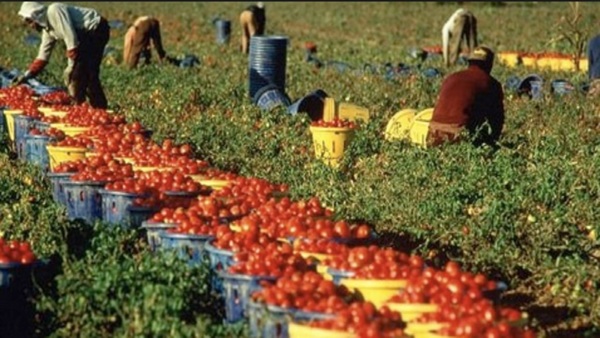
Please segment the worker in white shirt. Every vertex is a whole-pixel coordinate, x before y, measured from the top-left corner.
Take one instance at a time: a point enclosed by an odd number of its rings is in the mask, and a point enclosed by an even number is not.
[[[463,52],[470,53],[478,46],[477,35],[477,21],[472,12],[461,8],[454,12],[447,22],[444,25],[442,30],[443,56],[444,62],[447,67],[457,62],[462,46],[466,46],[468,48]]]
[[[93,9],[57,3],[46,6],[38,2],[23,2],[18,14],[29,26],[42,34],[38,55],[23,75],[15,78],[14,84],[20,84],[37,75],[44,69],[58,40],[64,41],[68,60],[68,65],[63,74],[69,93],[77,104],[83,103],[89,98],[89,104],[95,108],[107,108],[107,101],[99,77],[100,67],[105,47],[109,40],[110,34],[110,28],[106,19]]]

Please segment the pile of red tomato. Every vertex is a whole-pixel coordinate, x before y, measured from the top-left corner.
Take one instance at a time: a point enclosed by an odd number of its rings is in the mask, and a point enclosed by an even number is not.
[[[195,158],[191,144],[176,144],[170,138],[156,144],[139,122],[127,123],[123,116],[84,105],[68,105],[63,94],[47,95],[43,102],[54,103],[53,108],[66,112],[66,117],[51,120],[69,125],[91,127],[81,135],[61,138],[55,145],[85,147],[96,154],[81,160],[61,163],[54,169],[55,173],[73,173],[71,180],[106,181],[105,189],[139,195],[133,205],[154,207],[157,211],[146,221],[174,224],[167,232],[213,237],[212,245],[218,249],[231,251],[234,263],[226,268],[226,273],[267,277],[272,279],[251,296],[254,301],[276,306],[335,315],[331,319],[315,321],[308,324],[317,328],[347,331],[362,337],[400,337],[407,326],[400,314],[384,305],[377,309],[371,302],[360,300],[353,291],[339,285],[317,271],[317,264],[346,273],[353,279],[378,280],[405,280],[408,287],[389,299],[388,303],[422,303],[437,304],[441,310],[419,317],[418,322],[436,322],[448,324],[436,333],[450,336],[471,337],[528,337],[533,333],[514,324],[523,318],[518,310],[499,307],[483,296],[485,292],[496,288],[496,284],[483,275],[462,271],[457,263],[451,262],[440,269],[425,266],[423,258],[417,255],[368,244],[374,236],[372,228],[368,225],[336,218],[333,211],[323,205],[317,197],[294,201],[287,197],[288,185],[273,183],[259,177],[246,177],[214,168],[206,161]],[[39,116],[32,92],[25,85],[1,90],[0,103],[15,109],[25,109],[33,116]],[[28,245],[0,240],[0,263],[18,261],[25,264],[36,259]],[[321,127],[356,128],[354,122],[336,119],[330,122],[316,121],[310,125]],[[198,177],[210,180],[225,180],[229,183],[220,190],[212,190],[197,181]],[[301,253],[315,253],[327,255],[321,263],[305,257]],[[157,167],[157,170],[144,171],[149,167]]]
[[[322,119],[311,122],[311,126],[317,127],[332,128],[346,128],[353,129],[357,127],[357,124],[353,121],[345,119],[340,119],[336,117],[329,121],[326,121]]]

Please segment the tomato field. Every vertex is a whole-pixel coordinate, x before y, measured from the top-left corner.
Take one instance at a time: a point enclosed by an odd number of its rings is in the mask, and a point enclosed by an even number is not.
[[[426,149],[405,140],[385,140],[386,123],[400,110],[433,108],[443,77],[466,66],[458,64],[445,69],[441,57],[430,57],[420,63],[411,51],[441,45],[441,27],[458,7],[456,2],[266,2],[266,34],[287,36],[286,94],[294,101],[320,88],[335,100],[369,108],[369,122],[313,122],[305,112],[292,115],[282,106],[266,111],[254,104],[248,94],[248,55],[241,54],[239,14],[250,2],[77,2],[81,6],[95,8],[113,24],[100,75],[110,105],[107,111],[50,102],[66,99],[59,94],[36,98],[26,86],[0,89],[6,124],[10,109],[20,109],[27,118],[58,127],[42,131],[37,127],[28,132],[30,137],[61,139],[52,146],[82,150],[78,161],[57,163],[51,174],[21,157],[5,126],[0,143],[0,267],[33,266],[3,289],[0,282],[0,337],[244,337],[256,334],[256,315],[265,303],[290,316],[286,309],[299,309],[289,327],[289,337],[334,336],[411,337],[596,337],[600,335],[600,189],[600,117],[597,100],[586,98],[582,86],[588,81],[587,72],[505,65],[497,55],[503,51],[572,55],[574,46],[560,35],[591,37],[597,34],[598,3],[579,3],[581,16],[573,27],[564,23],[573,10],[568,2],[463,2],[477,16],[479,41],[497,51],[492,75],[504,84],[506,121],[498,148],[475,147],[467,142]],[[69,175],[64,190],[80,189],[85,182],[97,182],[104,202],[116,196],[131,196],[135,210],[146,211],[144,226],[114,226],[122,221],[107,217],[106,204],[92,222],[73,217],[55,195],[53,176]],[[128,24],[144,14],[160,19],[163,45],[171,57],[197,56],[200,64],[187,68],[158,63],[155,52],[151,64],[130,71],[121,63],[123,40]],[[3,28],[0,68],[25,70],[39,51],[35,36],[17,17],[20,2],[0,3]],[[331,167],[315,157],[310,127],[350,127],[355,133],[338,167]],[[66,62],[64,46],[59,43],[46,70],[36,78],[43,84],[60,87]],[[541,99],[532,100],[507,85],[511,77],[524,78],[534,73],[544,79]],[[247,297],[243,317],[226,301],[229,289],[240,280],[251,281],[258,290]],[[385,303],[437,305],[417,320]],[[217,44],[213,22],[216,17],[232,21],[230,43]],[[191,242],[208,240],[199,251],[177,252],[178,240],[187,234]],[[552,80],[567,79],[575,89],[562,96],[552,91]],[[307,43],[317,50],[316,57],[332,66],[317,67],[305,59]],[[44,100],[67,115],[51,117],[38,110]],[[305,326],[298,314],[330,314]],[[82,127],[83,133],[72,137],[56,123]],[[451,323],[424,334],[415,328],[430,323]],[[385,73],[385,66],[410,69],[409,73]],[[148,235],[160,226],[160,244]],[[370,298],[366,290],[374,285],[382,289]],[[424,74],[431,67],[441,72],[438,76]],[[219,253],[224,261],[211,261]],[[234,312],[243,320],[230,320]]]

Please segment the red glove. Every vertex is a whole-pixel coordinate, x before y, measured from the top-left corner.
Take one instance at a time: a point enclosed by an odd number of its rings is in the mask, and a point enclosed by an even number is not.
[[[74,62],[77,59],[78,55],[78,49],[76,48],[74,48],[67,51],[67,56],[68,58],[73,60]]]
[[[44,69],[47,64],[47,61],[40,59],[35,59],[30,65],[28,69],[28,76],[30,77],[34,77],[40,72]]]

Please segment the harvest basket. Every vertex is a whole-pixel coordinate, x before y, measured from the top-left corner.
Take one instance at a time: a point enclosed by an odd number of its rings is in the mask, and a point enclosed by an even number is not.
[[[84,159],[87,157],[85,155],[87,151],[87,148],[79,147],[64,147],[47,145],[46,147],[50,160],[50,169],[53,170],[61,163],[69,161],[74,161]]]
[[[174,250],[179,257],[187,261],[191,265],[201,265],[204,258],[204,248],[206,243],[215,237],[211,235],[200,235],[176,233],[172,233],[165,231],[159,233],[161,244],[161,250]]]
[[[105,186],[106,182],[102,181],[75,181],[69,180],[62,183],[66,197],[67,212],[70,219],[82,219],[90,223],[102,219],[102,197],[99,191]]]
[[[430,313],[434,313],[440,310],[437,304],[423,303],[399,303],[389,302],[385,303],[392,311],[398,311],[401,315],[404,322],[410,322],[420,317],[425,314]]]
[[[429,127],[430,122],[432,118],[434,108],[428,108],[418,113],[415,117],[409,131],[409,137],[412,143],[416,144],[425,148],[426,144]]]
[[[35,165],[39,166],[44,173],[49,170],[49,164],[50,160],[46,146],[51,139],[51,137],[44,135],[25,135],[25,156],[26,161]]]
[[[247,306],[251,294],[261,288],[260,281],[274,281],[275,277],[265,276],[256,276],[237,274],[232,274],[225,271],[218,271],[217,274],[222,280],[223,290],[225,301],[226,322],[233,323],[241,320],[247,316]]]
[[[66,195],[64,191],[63,182],[70,180],[70,177],[75,173],[54,173],[50,172],[45,175],[49,178],[52,188],[52,194],[54,201],[66,207],[67,205],[66,199]]]
[[[102,219],[107,223],[115,225],[120,224],[121,226],[126,228],[131,226],[129,207],[132,206],[136,198],[142,198],[146,195],[141,194],[129,193],[102,189],[98,192],[102,195]]]
[[[345,152],[354,136],[355,129],[349,128],[335,128],[310,126],[310,130],[312,134],[315,156],[323,161],[327,164],[333,167],[338,166]]]
[[[6,121],[6,126],[8,130],[9,137],[11,141],[15,142],[15,116],[23,114],[23,110],[14,110],[6,109],[5,111],[4,109],[4,114]]]
[[[176,228],[176,224],[169,223],[153,222],[145,221],[141,223],[141,227],[146,230],[147,240],[151,250],[154,251],[158,250],[161,246],[162,241],[161,240],[160,234],[164,232],[168,229]]]
[[[64,132],[66,136],[71,136],[71,137],[79,135],[91,129],[90,127],[76,126],[69,126],[63,123],[53,123],[49,125],[54,128],[58,129]]]

